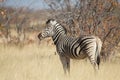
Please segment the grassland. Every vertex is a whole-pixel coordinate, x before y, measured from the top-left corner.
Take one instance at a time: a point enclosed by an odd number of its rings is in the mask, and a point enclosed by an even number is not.
[[[115,63],[111,62],[102,63],[104,62],[102,62],[100,66],[100,70],[98,72],[94,72],[94,71],[89,61],[84,60],[76,61],[72,60],[71,63],[71,75],[69,76],[67,75],[66,77],[64,74],[61,63],[60,63],[58,55],[55,55],[55,46],[54,46],[50,44],[50,45],[44,42],[45,43],[43,43],[39,45],[35,44],[31,44],[23,47],[11,46],[6,46],[0,45],[0,80],[120,80],[120,62]]]

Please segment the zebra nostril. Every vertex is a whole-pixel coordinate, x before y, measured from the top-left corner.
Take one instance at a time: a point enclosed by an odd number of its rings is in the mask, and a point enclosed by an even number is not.
[[[42,40],[42,36],[40,32],[38,35],[39,40]]]

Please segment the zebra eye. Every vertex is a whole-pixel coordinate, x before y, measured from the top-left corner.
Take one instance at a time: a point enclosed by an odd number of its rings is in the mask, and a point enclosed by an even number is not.
[[[46,27],[49,29],[51,29],[51,27]]]

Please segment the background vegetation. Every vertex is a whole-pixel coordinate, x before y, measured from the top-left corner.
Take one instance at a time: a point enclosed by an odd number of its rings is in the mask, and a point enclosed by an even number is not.
[[[48,9],[36,10],[29,9],[29,6],[30,5],[32,5],[32,3],[25,7],[18,8],[6,7],[3,5],[0,6],[0,31],[1,43],[8,44],[8,43],[12,44],[11,43],[18,45],[19,44],[26,44],[30,43],[35,42],[37,33],[41,31],[44,25],[45,21],[49,18],[54,18],[67,28],[68,32],[68,34],[74,37],[87,34],[95,35],[100,37],[103,42],[103,47],[101,55],[105,58],[110,55],[114,56],[116,48],[119,48],[120,44],[120,5],[118,1],[116,0],[71,0],[44,0],[44,1],[49,7]],[[34,35],[31,39],[30,35],[34,33]],[[3,1],[5,0],[1,0]]]
[[[24,80],[47,80],[45,79],[51,80],[55,80],[53,79],[59,80],[63,79],[64,80],[70,79],[73,80],[77,79],[76,80],[80,79],[84,80],[88,79],[93,80],[111,80],[115,79],[118,80],[120,77],[119,78],[120,73],[119,69],[120,63],[120,4],[118,0],[44,0],[44,2],[50,7],[46,9],[37,10],[33,10],[29,8],[29,5],[32,5],[33,3],[30,4],[26,7],[14,8],[16,7],[7,7],[3,5],[0,4],[0,68],[0,80],[17,80],[15,79]],[[89,62],[90,61],[85,60],[81,61],[76,61],[72,60],[71,69],[71,77],[66,77],[62,71],[62,67],[59,60],[58,55],[55,55],[56,51],[52,41],[50,37],[41,42],[40,43],[37,37],[38,33],[43,29],[45,25],[45,21],[50,18],[53,18],[60,22],[67,30],[69,35],[73,37],[77,37],[81,35],[85,35],[87,34],[99,36],[103,43],[103,45],[101,55],[102,63],[100,67],[100,69],[97,76],[95,76],[94,72]],[[0,0],[0,3],[6,1],[4,0]]]
[[[100,37],[103,43],[102,56],[105,58],[110,55],[112,54],[113,55],[115,54],[114,49],[120,45],[119,42],[120,44],[120,5],[118,1],[116,0],[74,0],[74,2],[71,0],[56,0],[52,1],[48,0],[45,0],[46,2],[50,7],[52,11],[51,13],[55,15],[51,16],[59,20],[67,29],[70,35],[74,37],[74,36],[78,36],[88,34],[95,35]]]
[[[71,74],[70,76],[66,75],[68,76],[65,75],[60,62],[58,55],[54,55],[55,51],[55,46],[49,44],[49,46],[46,42],[47,38],[44,42],[43,40],[41,45],[35,44],[33,44],[27,45],[21,48],[19,48],[15,46],[9,46],[5,47],[1,45],[0,46],[0,80],[37,80],[81,80],[79,79],[84,80],[119,80],[120,76],[120,60],[116,60],[113,62],[102,62],[100,66],[100,68],[95,74],[93,67],[90,63],[89,60],[76,60],[78,61],[71,60]]]

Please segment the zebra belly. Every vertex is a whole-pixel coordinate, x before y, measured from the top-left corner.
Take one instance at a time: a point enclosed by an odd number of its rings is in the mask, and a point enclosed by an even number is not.
[[[81,52],[80,54],[79,52],[79,55],[71,57],[73,59],[83,59],[87,57],[87,55]]]
[[[74,59],[83,59],[87,57],[87,54],[84,52],[79,50],[81,50],[81,49],[79,44],[76,44],[72,46],[68,45],[65,45],[63,48],[64,55],[69,58]]]
[[[80,54],[76,56],[74,55],[72,54],[74,53],[65,53],[65,56],[72,59],[83,59],[87,57],[87,55],[82,52]]]

